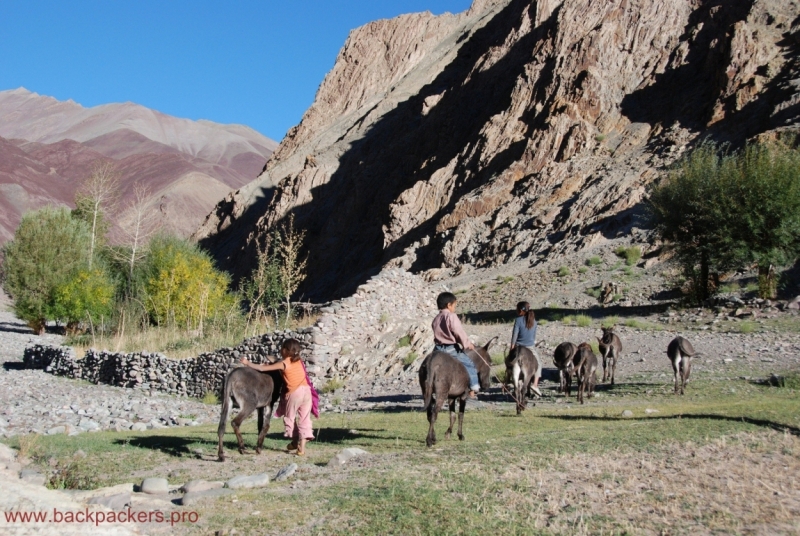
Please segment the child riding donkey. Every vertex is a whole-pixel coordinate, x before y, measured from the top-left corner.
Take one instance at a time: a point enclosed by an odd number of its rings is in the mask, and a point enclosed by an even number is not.
[[[437,298],[437,305],[439,312],[432,322],[435,346],[434,350],[448,353],[464,365],[469,375],[470,383],[470,398],[475,398],[480,389],[478,372],[473,362],[465,352],[465,350],[474,350],[474,346],[467,336],[459,319],[455,312],[457,301],[456,296],[449,292],[442,292]]]

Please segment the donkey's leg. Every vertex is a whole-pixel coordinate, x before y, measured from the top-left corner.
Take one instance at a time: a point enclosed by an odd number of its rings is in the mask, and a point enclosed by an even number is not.
[[[681,364],[681,358],[680,353],[672,359],[672,364],[674,375],[674,393],[677,394],[679,393],[679,378],[678,376],[680,372],[682,377]]]
[[[240,429],[242,423],[255,409],[254,405],[251,401],[245,400],[240,402],[240,410],[236,417],[232,419],[231,423],[237,438],[240,454],[244,454],[245,451],[243,438]]]
[[[255,411],[258,411],[258,438],[256,441],[256,454],[261,454],[261,447],[264,443],[264,436],[267,435],[267,426],[264,426],[264,408],[259,408]],[[272,409],[270,407],[270,412]]]
[[[450,439],[452,431],[455,421],[456,417],[455,410],[455,398],[449,402],[449,415],[450,423],[449,427],[446,432],[445,437],[446,441]]]
[[[616,350],[614,350],[612,354],[613,359],[611,371],[611,380],[610,382],[612,386],[615,384],[615,373],[616,367],[618,360],[618,355]]]
[[[458,434],[459,440],[464,441],[463,428],[463,420],[466,403],[466,396],[463,396],[459,401],[458,427]]]
[[[436,399],[431,401],[431,405],[429,407],[429,432],[426,441],[427,446],[430,447],[436,443],[435,428],[435,423],[438,416],[439,409],[446,400],[446,395],[442,394],[447,390],[439,390],[434,387],[434,391],[436,394]]]
[[[602,353],[603,357],[603,373],[602,382],[605,383],[608,379],[609,373],[608,369],[609,353],[610,353],[608,350]],[[612,379],[613,377],[613,373],[611,373]],[[612,382],[613,384],[613,379]]]

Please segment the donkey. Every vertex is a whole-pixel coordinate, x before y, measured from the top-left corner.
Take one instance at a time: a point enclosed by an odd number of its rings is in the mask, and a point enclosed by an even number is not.
[[[584,393],[587,393],[588,397],[592,397],[594,393],[594,389],[596,382],[596,370],[598,365],[598,361],[597,357],[592,350],[589,344],[584,342],[577,346],[580,357],[573,358],[578,361],[576,369],[577,380],[579,384],[578,396],[578,400],[582,405],[584,402]]]
[[[458,424],[458,434],[459,440],[464,440],[463,429],[463,417],[470,386],[469,376],[464,365],[448,353],[435,351],[425,358],[419,370],[419,380],[429,423],[429,430],[426,440],[426,444],[429,448],[436,443],[435,424],[439,411],[443,408],[446,401],[450,401],[450,425],[445,434],[446,439],[450,438],[455,420],[455,403],[459,401]],[[490,385],[489,347],[497,336],[482,347],[466,352],[475,365],[478,371],[479,382],[482,390],[487,390]]]
[[[526,408],[526,400],[525,398],[528,393],[529,386],[538,368],[538,360],[536,356],[529,348],[522,346],[518,346],[505,358],[506,374],[506,381],[514,384],[516,403],[516,411],[518,415]]]
[[[681,336],[677,336],[668,344],[667,354],[672,364],[674,375],[674,393],[683,395],[690,373],[691,365],[691,359],[694,357],[699,357],[699,355],[694,349],[690,342]],[[681,380],[679,389],[678,374]]]
[[[222,408],[218,430],[218,458],[221,462],[225,460],[225,456],[223,448],[223,437],[225,433],[226,422],[231,406],[231,397],[235,400],[240,409],[239,413],[232,419],[231,423],[237,438],[239,452],[244,455],[244,444],[240,429],[240,425],[254,410],[258,410],[258,437],[255,453],[260,454],[265,436],[268,432],[275,402],[279,399],[284,383],[280,371],[266,372],[260,372],[248,367],[239,367],[230,371],[225,379],[222,402]]]
[[[602,382],[606,382],[610,375],[610,385],[614,385],[615,370],[620,355],[622,351],[622,345],[619,336],[613,331],[614,327],[602,328],[603,335],[602,338],[597,338],[600,352],[603,358],[603,375]],[[607,369],[610,368],[610,373]]]
[[[577,346],[570,342],[563,342],[555,349],[553,363],[559,371],[560,383],[560,391],[569,397],[571,392],[572,375],[574,374],[574,364],[573,359],[578,353]]]

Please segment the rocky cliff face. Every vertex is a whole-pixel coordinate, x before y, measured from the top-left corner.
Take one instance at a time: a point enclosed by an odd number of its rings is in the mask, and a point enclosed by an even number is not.
[[[597,3],[587,0],[479,1],[460,15],[417,14],[371,23],[352,32],[300,124],[289,132],[257,180],[225,198],[195,235],[214,250],[223,266],[242,276],[249,272],[256,243],[293,214],[297,225],[308,230],[310,259],[305,295],[318,300],[348,293],[383,265],[396,265],[416,271],[437,267],[484,266],[527,258],[534,264],[547,257],[594,245],[642,226],[642,202],[649,184],[694,141],[706,136],[736,144],[760,133],[797,125],[800,112],[800,5],[791,0],[609,0]]]

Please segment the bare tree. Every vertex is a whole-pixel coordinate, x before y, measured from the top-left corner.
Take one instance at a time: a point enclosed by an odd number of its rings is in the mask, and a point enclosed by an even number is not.
[[[287,307],[287,322],[291,319],[291,304],[290,299],[306,276],[307,258],[301,259],[301,251],[305,237],[305,231],[297,231],[294,227],[294,216],[291,215],[287,224],[283,225],[282,232],[277,235],[278,241],[276,247],[280,261],[279,269],[282,293]]]
[[[82,183],[76,194],[75,201],[76,207],[74,214],[89,224],[91,232],[89,267],[91,269],[95,253],[99,243],[107,230],[108,225],[104,214],[112,212],[119,194],[119,174],[112,162],[98,162],[93,165],[91,174]]]
[[[122,237],[122,243],[129,248],[118,252],[118,256],[125,262],[128,267],[129,280],[133,279],[134,268],[137,262],[147,255],[146,246],[148,239],[158,230],[158,213],[151,207],[149,190],[147,186],[137,182],[133,189],[134,196],[126,210],[126,218],[119,223],[120,230]]]

